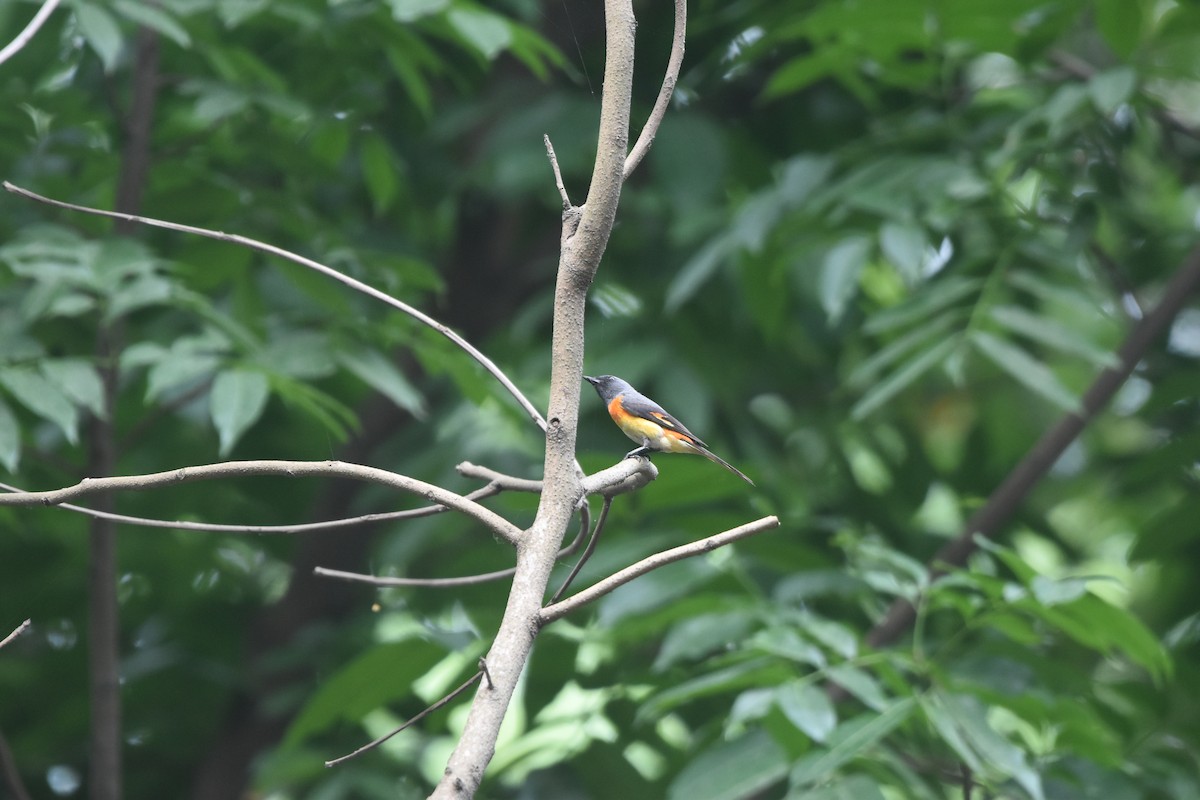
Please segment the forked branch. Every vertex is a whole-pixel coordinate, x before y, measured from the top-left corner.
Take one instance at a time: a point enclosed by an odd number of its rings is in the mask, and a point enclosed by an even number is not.
[[[706,553],[739,540],[779,526],[779,519],[774,516],[768,516],[715,535],[652,555],[610,576],[566,599],[543,608],[539,616],[539,623],[544,626],[609,593],[638,577],[658,568],[683,559]]]
[[[421,496],[427,500],[463,513],[479,522],[497,535],[515,545],[521,541],[521,532],[517,527],[489,509],[460,495],[432,484],[377,468],[337,461],[313,462],[274,460],[236,461],[186,467],[158,473],[100,478],[86,478],[76,485],[49,491],[0,494],[0,505],[18,506],[55,505],[85,496],[112,491],[141,490],[212,478],[278,475],[293,477],[337,477],[371,482]]]

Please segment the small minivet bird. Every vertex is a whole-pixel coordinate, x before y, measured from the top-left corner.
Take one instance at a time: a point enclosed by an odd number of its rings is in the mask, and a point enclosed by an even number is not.
[[[641,445],[626,456],[643,455],[650,451],[677,453],[698,454],[720,465],[752,485],[753,481],[738,469],[710,451],[702,440],[693,434],[676,418],[651,399],[640,393],[625,380],[611,375],[603,375],[598,377],[584,376],[584,380],[591,384],[605,403],[611,417],[626,436]]]

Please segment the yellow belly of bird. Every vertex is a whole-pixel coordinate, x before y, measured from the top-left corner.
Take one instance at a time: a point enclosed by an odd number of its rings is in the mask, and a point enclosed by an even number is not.
[[[637,417],[628,419],[622,429],[629,438],[640,445],[647,444],[651,449],[663,452],[682,453],[697,453],[697,449],[686,441],[674,436],[667,436],[663,427],[649,420]]]

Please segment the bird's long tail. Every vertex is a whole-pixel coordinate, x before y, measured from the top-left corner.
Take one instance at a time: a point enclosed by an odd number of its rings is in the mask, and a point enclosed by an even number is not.
[[[753,480],[735,467],[709,450],[697,446],[694,451],[702,455],[711,461],[723,467],[751,485],[755,485]]]

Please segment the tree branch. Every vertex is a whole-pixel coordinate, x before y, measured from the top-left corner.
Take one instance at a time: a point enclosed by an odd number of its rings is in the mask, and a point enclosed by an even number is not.
[[[515,545],[523,539],[521,531],[502,517],[481,505],[453,492],[419,480],[373,467],[336,461],[314,462],[275,460],[236,461],[186,467],[150,474],[101,478],[86,478],[73,486],[48,491],[16,493],[0,495],[0,506],[56,505],[83,496],[118,490],[141,490],[212,478],[278,475],[293,477],[340,477],[375,483],[418,495],[471,517],[505,540]]]
[[[325,762],[325,767],[332,767],[356,757],[382,744],[392,737],[419,721],[456,698],[486,674],[486,668],[481,659],[481,668],[470,678],[454,690],[390,732],[344,756]]]
[[[582,555],[559,588],[551,598],[551,603],[557,602],[566,591],[594,552],[604,528],[613,499],[612,497],[605,497],[601,511],[594,530]]]
[[[451,510],[446,506],[437,504],[414,509],[389,512],[377,512],[354,517],[289,525],[238,525],[179,520],[167,520],[119,514],[67,503],[58,503],[57,508],[123,524],[145,527],[220,533],[266,535],[287,535],[304,533],[436,515]],[[475,501],[496,495],[501,491],[500,487],[490,484],[463,496],[466,500]],[[23,489],[0,481],[0,489],[15,493],[27,493]]]
[[[657,477],[658,471],[652,462],[644,457],[626,458],[609,468],[582,478],[581,485],[584,495],[598,494],[608,497],[635,491],[647,485]],[[461,462],[456,468],[460,475],[490,481],[507,490],[537,493],[542,491],[543,481],[513,477],[469,462]]]
[[[97,209],[48,198],[5,181],[1,184],[8,191],[33,200],[66,209],[103,217],[191,234],[235,244],[279,257],[320,273],[408,315],[445,337],[473,358],[506,389],[531,419],[545,431],[547,426],[542,415],[508,377],[489,358],[454,331],[423,312],[384,292],[324,264],[276,246],[248,237],[141,216]]]
[[[61,0],[46,0],[38,11],[22,31],[6,46],[0,52],[0,65],[5,62],[26,46],[59,4]]]
[[[631,0],[605,0],[606,56],[596,160],[586,202],[577,216],[564,212],[562,244],[555,288],[549,401],[543,487],[536,518],[517,550],[517,567],[504,616],[486,659],[493,686],[475,693],[464,729],[432,796],[443,800],[469,798],[476,792],[494,752],[500,726],[537,634],[539,614],[557,552],[571,518],[584,494],[574,453],[576,441],[583,362],[586,297],[612,230],[623,181],[623,168],[627,152],[634,55],[635,20]]]
[[[1102,371],[1082,397],[1080,413],[1068,413],[1040,438],[977,512],[968,520],[961,534],[941,548],[930,562],[932,575],[944,574],[948,569],[964,565],[969,557],[978,547],[975,536],[994,537],[1017,509],[1028,494],[1093,418],[1105,407],[1145,354],[1149,347],[1168,327],[1200,284],[1200,246],[1191,251],[1163,291],[1161,301],[1134,328],[1118,351],[1119,365]],[[915,620],[915,608],[905,600],[895,600],[884,617],[866,636],[867,645],[877,648],[889,644],[910,628]]]
[[[538,619],[539,624],[544,626],[609,593],[636,578],[662,566],[690,557],[703,554],[736,541],[779,526],[779,519],[774,516],[768,516],[715,535],[652,555],[618,572],[566,599],[543,608]]]
[[[650,115],[637,140],[625,161],[623,171],[623,179],[627,180],[641,162],[652,145],[675,90],[684,55],[686,35],[687,5],[685,0],[674,0],[674,26],[672,46],[663,82]]]
[[[515,567],[487,573],[447,578],[415,578],[374,576],[320,567],[314,567],[314,575],[382,587],[408,586],[413,587],[449,588],[472,585],[504,579],[515,574]],[[578,548],[585,534],[590,528],[590,512],[586,503],[580,507],[581,517],[579,532],[569,545],[559,551],[558,558],[572,555]]]
[[[19,625],[7,636],[2,640],[0,640],[0,649],[6,646],[26,631],[32,624],[30,619],[26,619]]]
[[[562,207],[564,211],[572,207],[562,176],[556,154],[548,134],[543,134],[544,142],[550,164],[552,168],[556,186],[560,195],[562,203]]]

